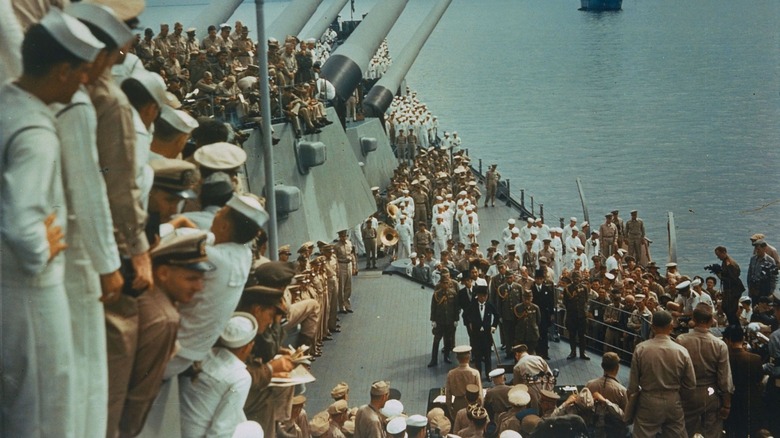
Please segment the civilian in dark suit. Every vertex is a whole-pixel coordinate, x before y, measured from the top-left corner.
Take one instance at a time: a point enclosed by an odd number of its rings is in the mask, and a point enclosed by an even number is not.
[[[461,281],[463,283],[464,287],[459,290],[457,299],[458,307],[458,313],[462,312],[463,323],[467,330],[470,338],[471,336],[470,326],[468,322],[469,310],[476,297],[473,290],[473,280],[470,276],[469,271],[463,271]]]
[[[731,399],[730,410],[725,423],[726,437],[739,437],[752,436],[763,427],[764,413],[762,402],[762,387],[761,383],[763,376],[762,361],[760,356],[746,351],[743,346],[744,330],[738,325],[731,325],[723,332],[724,340],[729,348],[729,359],[734,387],[735,389]]]
[[[471,344],[473,351],[473,357],[475,368],[480,373],[484,370],[484,377],[486,380],[492,368],[491,353],[491,349],[493,345],[493,335],[499,323],[499,318],[494,306],[487,301],[488,297],[488,289],[485,280],[478,280],[474,288],[476,295],[476,300],[473,301],[468,312],[468,320]]]
[[[549,350],[548,339],[548,332],[555,315],[555,292],[551,283],[545,283],[545,272],[539,268],[535,273],[534,285],[530,288],[533,295],[533,303],[539,307],[540,311],[540,322],[539,327],[540,337],[536,349],[536,354],[542,357],[546,360],[550,360],[548,354]]]

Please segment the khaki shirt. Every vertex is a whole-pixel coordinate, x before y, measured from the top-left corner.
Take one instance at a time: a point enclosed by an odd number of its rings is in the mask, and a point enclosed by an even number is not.
[[[385,431],[380,413],[371,405],[369,404],[359,408],[355,417],[355,437],[364,438],[385,438]]]
[[[696,378],[691,358],[687,350],[672,340],[669,335],[657,335],[652,339],[642,342],[636,346],[630,370],[629,393],[637,392],[641,386],[643,392],[668,391],[678,391],[682,388],[691,389],[696,388]]]
[[[719,391],[726,393],[734,393],[727,345],[707,330],[696,327],[693,331],[679,336],[676,341],[688,350],[692,361],[696,379],[696,385],[700,387],[715,385]]]
[[[473,383],[479,387],[479,393],[482,394],[482,387],[480,375],[478,371],[472,368],[467,364],[459,364],[458,367],[453,369],[448,372],[445,385],[445,399],[448,407],[452,404],[451,397],[465,397],[466,391],[466,386]]]

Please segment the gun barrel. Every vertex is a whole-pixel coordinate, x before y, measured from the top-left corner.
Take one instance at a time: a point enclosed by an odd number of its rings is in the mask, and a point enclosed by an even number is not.
[[[339,97],[346,100],[357,87],[374,54],[395,23],[407,4],[409,0],[382,0],[375,5],[352,34],[330,57],[322,67],[321,75],[332,83]]]
[[[337,17],[346,4],[348,0],[334,0],[334,2],[328,7],[323,15],[312,22],[300,38],[302,39],[314,38],[319,39],[323,35],[325,31]]]
[[[272,23],[267,27],[266,38],[275,38],[282,42],[287,35],[293,35],[297,36],[316,11],[322,0],[293,0]]]

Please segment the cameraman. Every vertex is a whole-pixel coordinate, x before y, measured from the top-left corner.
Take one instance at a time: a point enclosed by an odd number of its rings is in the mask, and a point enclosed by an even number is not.
[[[717,246],[714,251],[719,260],[721,260],[720,270],[712,273],[717,275],[721,282],[723,296],[722,297],[722,309],[728,319],[729,324],[739,324],[737,312],[739,306],[738,302],[739,298],[745,290],[745,288],[740,278],[741,269],[735,260],[728,255],[727,250],[724,246]]]

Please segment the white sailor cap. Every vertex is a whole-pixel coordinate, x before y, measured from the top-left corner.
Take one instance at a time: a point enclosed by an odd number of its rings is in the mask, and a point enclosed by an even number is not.
[[[53,7],[49,11],[40,22],[41,26],[46,29],[49,34],[73,55],[87,62],[92,62],[105,45],[93,36],[88,27],[72,16],[65,14],[60,10]]]
[[[467,194],[468,193],[464,190],[461,191],[457,194],[460,196],[466,196]]]
[[[677,267],[677,263],[673,262],[670,262],[666,264],[666,268],[670,268]]]
[[[530,233],[533,237],[534,236],[538,235],[538,232],[535,230],[531,230]]]
[[[514,218],[509,218],[511,219],[508,219],[507,223],[510,224],[515,224],[516,222]]]
[[[583,221],[581,225],[583,228],[589,226],[589,225],[588,221]]]
[[[442,201],[445,199],[442,196],[438,195],[437,195],[435,199],[438,201]]]
[[[247,158],[247,153],[241,148],[228,142],[219,142],[203,146],[195,151],[193,158],[197,164],[210,169],[219,170],[227,170],[236,168],[244,164]]]
[[[641,301],[645,299],[647,297],[643,294],[637,294],[634,296],[636,301]]]
[[[196,32],[197,28],[193,27],[191,27],[186,30],[186,33],[192,33]]]
[[[386,428],[388,433],[393,435],[398,434],[406,430],[406,419],[403,417],[397,416],[389,421]],[[388,400],[388,404],[392,400]],[[381,410],[384,411],[384,408]]]
[[[242,347],[250,343],[256,336],[258,328],[258,323],[252,314],[244,312],[234,312],[221,334],[220,339],[221,344],[228,348],[237,348]]]
[[[445,198],[448,199],[452,199],[453,197],[454,196],[450,193],[446,194]]]
[[[220,29],[227,28],[231,28],[232,30],[232,26],[228,23],[221,23],[219,26]]]
[[[182,105],[179,99],[172,93],[168,91],[166,91],[166,104],[174,109],[180,109]]]
[[[372,191],[379,191],[380,189],[380,187],[376,186],[374,186],[369,189]]]
[[[125,22],[134,18],[139,17],[145,8],[145,0],[84,0],[85,3],[89,3],[106,6],[110,8],[119,20]]]
[[[487,281],[483,278],[477,278],[475,282],[475,285],[478,286],[483,286],[487,287],[488,286]]]
[[[316,39],[314,38],[310,38],[306,39],[307,44],[308,43],[312,43],[312,44],[316,43]]]
[[[578,250],[582,249],[583,250],[585,249],[584,245],[581,243],[577,243],[576,248]]]
[[[579,231],[579,228],[575,226],[574,226],[572,227],[571,228],[572,233],[574,231]]]
[[[501,368],[497,368],[489,372],[489,377],[494,378],[501,376],[502,376],[505,374],[505,370]]]
[[[425,427],[428,423],[428,422],[427,418],[421,415],[417,414],[415,414],[406,419],[406,422],[407,426],[420,428],[421,427]]]
[[[684,280],[686,281],[681,282],[676,285],[676,289],[681,290],[682,290],[689,287],[691,284],[692,283],[688,280]]]
[[[499,438],[522,438],[521,434],[513,430],[509,429],[510,430],[504,430],[504,431],[500,433]]]
[[[469,353],[472,351],[472,347],[468,345],[460,345],[455,347],[452,351],[457,354],[460,354]]]
[[[65,8],[65,13],[94,25],[106,33],[114,42],[118,46],[122,46],[134,38],[134,36],[130,28],[117,18],[113,10],[106,6],[86,3],[72,3]]]
[[[511,234],[519,234],[520,232],[519,228],[516,227],[511,229]]]
[[[612,281],[616,278],[614,274],[610,273],[606,273],[605,276],[607,279]]]
[[[153,99],[160,108],[167,104],[166,87],[165,81],[163,79],[160,75],[142,68],[134,70],[131,74],[125,81],[134,80],[140,83]]]
[[[225,204],[229,207],[244,215],[257,225],[261,227],[265,225],[269,218],[268,214],[260,203],[255,197],[248,195],[239,195],[234,193],[231,199]]]
[[[178,110],[166,105],[162,106],[160,115],[161,119],[168,123],[175,129],[180,132],[188,134],[190,133],[199,126],[198,121],[184,111]]]
[[[396,417],[402,413],[404,408],[402,403],[399,400],[391,399],[386,401],[385,405],[380,409],[380,413],[388,418]],[[404,428],[406,424],[404,420]]]
[[[410,258],[415,258],[417,257],[417,253],[415,252],[411,252],[410,254]]]
[[[409,194],[409,190],[408,189],[404,189],[403,188],[402,193],[406,195]]]
[[[751,298],[748,296],[743,296],[739,298],[739,302],[742,303],[747,302],[751,302]]]

